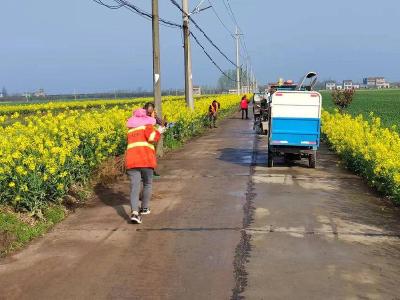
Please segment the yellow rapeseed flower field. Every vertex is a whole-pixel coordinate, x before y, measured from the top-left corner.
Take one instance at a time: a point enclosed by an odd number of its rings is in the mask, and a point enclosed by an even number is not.
[[[121,103],[117,106],[100,105],[97,100],[97,109],[74,109],[65,104],[64,111],[58,113],[48,109],[46,113],[32,114],[25,117],[22,122],[17,121],[8,126],[0,126],[0,134],[2,138],[0,142],[0,198],[1,204],[13,205],[16,209],[34,210],[40,208],[48,202],[59,200],[73,183],[87,180],[93,170],[108,157],[122,154],[126,147],[126,121],[134,109],[143,105],[142,101],[135,103]],[[208,107],[213,99],[217,99],[221,104],[221,115],[226,114],[238,106],[239,100],[237,95],[226,95],[213,97],[203,97],[196,101],[194,112],[187,109],[183,100],[171,97],[163,103],[163,114],[169,122],[176,124],[166,132],[165,139],[167,146],[172,146],[201,131],[207,123],[207,117]],[[18,114],[18,112],[10,111],[10,113]]]
[[[322,131],[327,137],[329,142],[333,148],[346,162],[350,168],[368,180],[369,184],[399,203],[400,199],[400,137],[398,133],[392,129],[383,127],[380,119],[371,115],[373,121],[369,122],[364,119],[362,114],[355,118],[347,114],[331,113],[324,111],[322,115]]]

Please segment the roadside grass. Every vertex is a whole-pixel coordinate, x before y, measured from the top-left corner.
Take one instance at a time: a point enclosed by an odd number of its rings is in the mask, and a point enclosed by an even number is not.
[[[7,207],[0,207],[0,256],[3,256],[11,252],[19,249],[32,240],[46,233],[50,228],[64,219],[67,213],[65,207],[60,204],[50,206],[43,209],[43,217],[39,219],[31,216],[27,213],[22,213],[16,212]]]

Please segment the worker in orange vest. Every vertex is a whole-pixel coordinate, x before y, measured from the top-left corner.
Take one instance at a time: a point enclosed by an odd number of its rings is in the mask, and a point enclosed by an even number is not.
[[[216,122],[218,118],[218,112],[220,108],[220,104],[217,100],[213,100],[212,104],[209,107],[209,112],[210,128],[215,127],[213,128],[217,128],[216,123]]]
[[[125,167],[130,178],[131,186],[130,203],[131,201],[131,221],[138,224],[142,223],[142,215],[150,214],[150,202],[152,190],[153,172],[157,165],[155,148],[155,144],[160,138],[161,134],[165,131],[165,127],[159,127],[157,130],[154,126],[156,122],[155,118],[148,116],[145,109],[138,109],[133,112],[133,117],[129,118],[127,122],[128,131],[127,138],[128,143],[125,158]],[[141,184],[143,180],[143,194],[141,207],[139,209],[139,199]]]
[[[244,95],[241,100],[240,106],[242,114],[242,119],[244,119],[244,112],[246,116],[246,119],[250,119],[248,117],[248,100],[246,95]]]

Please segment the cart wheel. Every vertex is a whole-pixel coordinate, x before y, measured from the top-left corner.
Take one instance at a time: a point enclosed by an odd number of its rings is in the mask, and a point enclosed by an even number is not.
[[[310,154],[309,157],[309,168],[316,168],[316,153],[312,154]]]
[[[274,166],[273,155],[273,153],[269,152],[268,155],[268,167],[270,167],[270,168]]]
[[[288,153],[284,153],[284,160],[285,162],[289,162],[293,161],[293,160],[292,156]]]

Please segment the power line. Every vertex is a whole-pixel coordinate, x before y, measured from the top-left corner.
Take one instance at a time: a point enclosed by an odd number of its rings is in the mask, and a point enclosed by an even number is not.
[[[223,52],[222,51],[213,41],[205,32],[196,22],[190,15],[185,13],[181,6],[174,0],[170,0],[174,6],[175,6],[183,13],[181,14],[187,15],[187,16],[192,22],[195,26],[204,36],[210,43],[213,47],[217,49],[219,53],[227,59],[230,63],[236,67],[236,64]]]
[[[152,14],[145,11],[131,3],[127,1],[123,0],[112,0],[119,5],[112,5],[104,3],[102,0],[92,0],[96,3],[106,7],[110,9],[119,9],[124,7],[146,19],[151,20],[152,18]],[[222,69],[215,61],[207,51],[205,48],[194,34],[192,31],[190,34],[198,45],[209,59],[224,76],[231,80],[235,82],[236,80],[233,79],[225,72]],[[192,18],[188,15],[189,18],[196,27],[217,50],[229,61],[236,67],[236,64],[229,59],[215,44],[208,36]],[[160,18],[159,17],[159,21],[165,26],[183,28],[183,26],[174,22]],[[170,1],[176,6],[184,13],[182,9],[176,1],[172,0]]]
[[[203,51],[205,54],[209,59],[217,68],[224,76],[231,80],[231,81],[236,82],[236,80],[231,78],[227,73],[222,70],[222,69],[213,59],[210,54],[206,51],[205,47],[201,44],[197,37],[192,33],[194,32],[190,32],[190,34],[193,38],[194,40]]]
[[[233,10],[230,4],[229,0],[224,0],[222,1],[228,12],[228,13],[232,20],[235,25],[239,28],[240,32],[243,32],[241,28],[238,23],[237,19]],[[245,40],[244,38],[242,39],[241,40],[241,45],[247,56],[250,57]]]
[[[105,3],[100,0],[92,0],[95,2],[106,7],[110,9],[118,9],[122,7],[123,6],[125,6],[121,4],[119,5],[110,5]]]
[[[217,18],[226,30],[232,37],[233,33],[222,20],[214,7],[214,6],[211,1],[212,0],[208,0],[209,3],[213,11]]]
[[[118,4],[119,5],[112,5],[104,3],[102,0],[91,0],[98,4],[106,7],[110,9],[119,9],[123,7],[148,20],[152,20],[152,14],[148,12],[147,12],[131,3],[125,0],[112,0]],[[176,23],[162,18],[159,18],[160,23],[165,26],[172,28],[182,28],[182,25]]]
[[[235,14],[230,4],[229,0],[222,0],[223,3],[227,11],[233,22],[241,32],[243,32],[241,28],[238,23],[237,19],[235,16]],[[247,57],[247,59],[249,62],[250,66],[252,66],[251,56],[250,56],[245,39],[246,38],[241,38],[240,41],[241,46],[243,49]]]
[[[239,25],[232,8],[229,2],[229,0],[223,0],[224,3],[228,10],[228,12],[231,16],[236,26],[239,28],[240,32],[244,32],[243,31]],[[241,45],[243,49],[246,53],[247,56],[250,57],[245,40],[244,38],[240,40],[241,44]]]
[[[222,0],[223,3],[234,25],[238,27],[240,30],[240,28],[237,21],[232,9],[228,1],[229,0]]]

